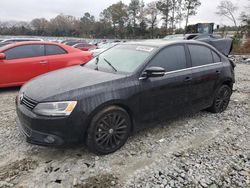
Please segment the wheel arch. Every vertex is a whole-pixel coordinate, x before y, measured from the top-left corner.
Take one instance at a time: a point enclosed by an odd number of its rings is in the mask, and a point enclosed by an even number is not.
[[[234,83],[232,79],[230,78],[226,78],[228,79],[223,80],[220,85],[220,86],[225,85],[229,86],[232,90],[233,88],[233,83]]]
[[[95,108],[88,116],[87,121],[86,119],[87,125],[87,129],[88,131],[91,121],[95,115],[96,114],[100,111],[104,109],[112,106],[116,106],[121,108],[125,110],[128,114],[130,118],[131,122],[131,128],[130,132],[133,132],[134,130],[135,121],[134,118],[134,114],[130,107],[124,102],[126,101],[120,100],[111,100],[113,101],[108,101],[104,103],[103,103]],[[86,130],[85,135],[89,132],[87,131]]]
[[[228,77],[229,78],[226,78],[218,82],[214,87],[214,91],[212,97],[213,95],[212,99],[213,99],[217,91],[221,86],[226,85],[230,87],[231,89],[232,90],[233,90],[233,86],[234,82],[233,79]],[[212,104],[212,101],[211,102]]]

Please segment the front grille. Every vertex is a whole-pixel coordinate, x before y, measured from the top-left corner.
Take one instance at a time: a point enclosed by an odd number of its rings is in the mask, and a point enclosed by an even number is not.
[[[37,104],[37,102],[36,101],[31,99],[24,95],[23,96],[23,97],[20,102],[21,102],[21,104],[25,106],[27,108],[31,110],[35,109],[34,108]]]

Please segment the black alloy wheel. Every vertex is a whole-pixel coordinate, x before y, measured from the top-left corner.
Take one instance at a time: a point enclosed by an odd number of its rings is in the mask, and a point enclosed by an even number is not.
[[[227,107],[230,101],[230,96],[231,98],[232,91],[230,87],[226,85],[221,86],[219,89],[218,89],[214,99],[214,102],[211,108],[210,109],[211,112],[216,113],[220,113],[226,110]]]
[[[87,143],[89,150],[97,154],[108,154],[113,152],[117,150],[122,146],[124,145],[127,140],[129,136],[131,126],[131,122],[130,118],[128,114],[125,110],[121,108],[116,106],[112,106],[112,107],[105,108],[105,109],[96,114],[92,120],[89,130],[88,134]]]

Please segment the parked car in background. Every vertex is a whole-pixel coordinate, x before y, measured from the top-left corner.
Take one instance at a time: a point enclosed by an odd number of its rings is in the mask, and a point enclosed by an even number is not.
[[[208,44],[196,41],[171,41],[157,40],[119,44],[97,56],[83,66],[77,66],[61,70],[38,77],[21,88],[17,101],[18,124],[30,143],[48,145],[60,145],[68,143],[85,142],[91,152],[99,154],[108,154],[114,152],[124,145],[131,133],[151,124],[185,114],[207,109],[214,113],[223,112],[228,106],[234,82],[234,69],[227,57]]]
[[[0,48],[13,43],[14,42],[0,42]]]
[[[35,38],[12,38],[8,39],[5,39],[0,42],[12,42],[13,43],[20,42],[35,41],[43,41],[43,39]]]
[[[92,44],[97,46],[97,45],[103,41],[102,39],[92,39],[87,42],[90,44]]]
[[[90,50],[93,54],[94,57],[98,55],[108,49],[118,44],[119,43],[102,43],[98,44],[98,45],[96,49],[92,49]]]
[[[185,39],[185,35],[183,34],[174,34],[172,35],[168,35],[162,39],[166,40],[184,40]]]
[[[63,44],[48,42],[44,42],[21,42],[7,45],[1,48],[0,49],[0,87],[19,86],[23,84],[29,80],[37,76],[51,71],[70,66],[82,64],[87,62],[92,58],[92,54],[89,52],[84,52],[80,50]]]
[[[97,47],[98,46],[86,43],[78,43],[72,46],[75,48],[77,48],[83,51],[87,51],[96,49]]]
[[[20,42],[36,41],[43,41],[43,39],[35,38],[12,38],[8,39],[1,39],[0,42],[0,48],[9,44]]]
[[[60,43],[65,44],[66,42],[75,41],[77,39],[64,39],[66,40],[61,40]]]
[[[66,45],[72,46],[79,43],[88,43],[84,40],[73,40],[69,41],[62,43]]]

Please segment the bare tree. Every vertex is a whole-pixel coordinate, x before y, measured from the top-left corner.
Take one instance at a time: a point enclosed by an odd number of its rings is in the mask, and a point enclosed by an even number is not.
[[[37,19],[33,19],[30,24],[31,24],[32,28],[35,30],[37,35],[44,35],[46,32],[48,24],[48,21],[44,18],[35,18]]]
[[[138,15],[140,12],[140,1],[138,0],[131,0],[130,5],[129,3],[128,9],[129,17],[130,15],[133,23],[133,34],[135,37],[135,31],[137,26],[136,21],[138,17]]]
[[[157,19],[159,14],[160,14],[159,10],[157,8],[157,3],[158,2],[155,1],[151,2],[147,4],[146,13],[147,17],[147,21],[150,26],[151,34],[151,38],[155,37],[154,36],[154,30],[157,25],[157,21],[158,21]]]
[[[219,10],[216,13],[217,15],[226,17],[227,18],[233,22],[236,27],[237,27],[237,24],[234,13],[238,10],[238,6],[232,3],[231,1],[227,0],[225,1],[221,1],[217,8]]]
[[[177,0],[171,0],[171,11],[170,24],[171,22],[172,35],[174,32],[175,22],[177,21],[176,17],[177,9],[177,4],[178,6],[177,2],[178,4]]]
[[[62,36],[70,36],[74,34],[76,26],[78,22],[78,21],[75,17],[68,15],[61,14],[57,16],[56,17],[51,19],[48,25],[48,30],[55,35]]]
[[[147,23],[146,16],[145,4],[143,0],[141,0],[140,3],[140,8],[138,17],[139,25],[139,29],[140,35],[143,35],[146,31],[147,25],[146,21]]]
[[[184,7],[183,7],[186,12],[185,15],[186,20],[185,27],[186,28],[188,24],[189,18],[190,16],[198,14],[197,13],[197,9],[201,4],[202,3],[198,0],[184,0]]]
[[[159,9],[163,16],[162,15],[162,20],[164,20],[165,24],[164,22],[166,30],[168,30],[168,25],[170,21],[170,14],[171,4],[171,0],[159,0],[157,3],[157,8]]]
[[[181,24],[183,20],[184,16],[183,11],[183,3],[182,5],[183,1],[184,0],[177,0],[176,11],[176,22],[179,26],[179,28],[181,28]]]
[[[249,37],[250,35],[250,0],[249,1],[249,5],[245,7],[245,11],[243,12],[241,12],[240,19],[240,20],[242,24],[242,30],[246,32]]]

